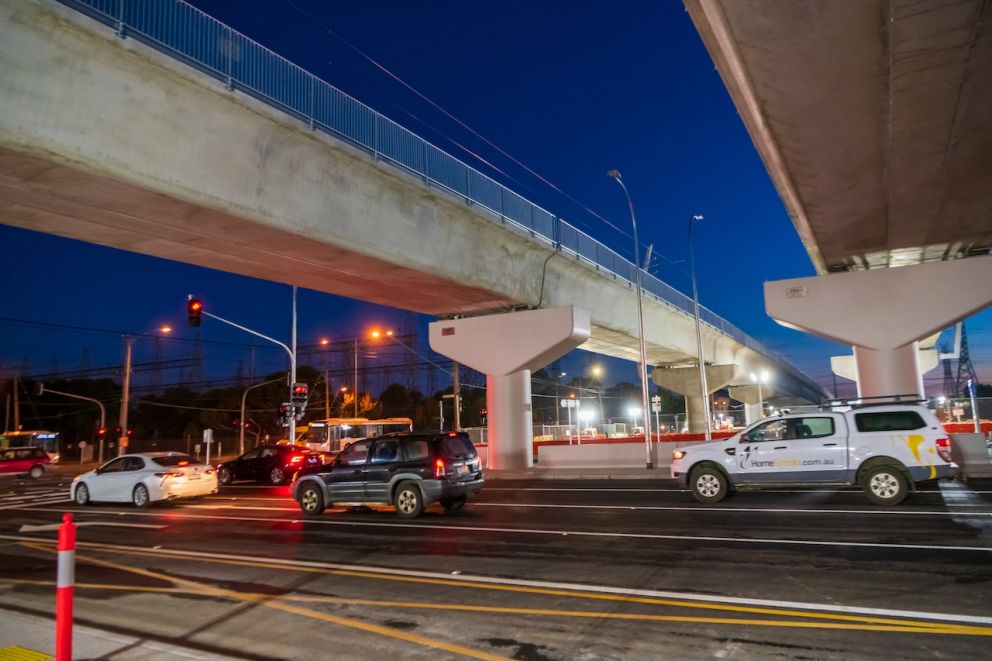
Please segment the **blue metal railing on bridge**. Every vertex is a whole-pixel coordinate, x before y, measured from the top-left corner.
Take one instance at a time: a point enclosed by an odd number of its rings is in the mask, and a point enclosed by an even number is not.
[[[313,129],[324,131],[369,152],[375,158],[413,173],[429,185],[445,189],[496,215],[501,221],[612,278],[634,287],[636,265],[614,250],[546,210],[534,204],[345,93],[182,0],[58,0],[114,28],[120,37],[130,36],[224,82],[228,88],[244,92],[303,121]],[[708,309],[700,307],[700,320],[771,360],[796,380],[798,386],[808,388],[809,379],[778,355]],[[692,316],[692,299],[653,276],[643,273],[644,292],[656,299]]]

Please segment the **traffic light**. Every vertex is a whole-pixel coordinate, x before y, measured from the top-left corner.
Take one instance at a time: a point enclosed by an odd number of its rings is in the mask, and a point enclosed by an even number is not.
[[[291,393],[291,402],[293,409],[293,416],[297,421],[301,420],[305,411],[308,400],[308,385],[304,383],[294,383]]]
[[[293,426],[294,417],[294,407],[292,403],[287,402],[280,405],[278,409],[280,427],[289,427]]]
[[[187,316],[188,324],[193,327],[197,327],[201,326],[203,307],[203,303],[201,299],[189,298],[187,305]]]

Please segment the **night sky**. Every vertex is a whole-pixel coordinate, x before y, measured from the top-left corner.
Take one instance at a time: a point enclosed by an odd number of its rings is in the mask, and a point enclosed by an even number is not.
[[[628,256],[632,251],[625,197],[605,171],[618,167],[634,199],[643,243],[654,243],[654,274],[689,294],[687,224],[694,213],[706,217],[695,229],[700,302],[784,356],[832,391],[828,356],[850,350],[777,325],[763,312],[763,281],[814,275],[812,265],[710,59],[681,4],[673,1],[537,3],[518,0],[333,3],[303,0],[261,2],[198,0],[191,3],[328,81]],[[189,355],[195,333],[183,324],[185,295],[195,291],[213,311],[288,342],[290,287],[1,226],[3,309],[0,318],[0,369],[8,373],[26,364],[28,374],[120,363],[120,332],[151,333],[165,322],[174,326],[179,340],[137,342],[138,359]],[[300,342],[350,336],[376,325],[403,328],[405,312],[309,291],[300,291]],[[207,376],[228,377],[248,358],[248,336],[207,320],[201,330]],[[983,381],[992,381],[992,313],[986,311],[968,323],[972,357]],[[356,51],[360,51],[554,185],[550,187],[398,83]],[[284,355],[259,345],[257,374],[285,368]],[[633,365],[609,360],[607,382],[636,379]],[[563,360],[566,370],[578,371],[588,358],[580,351]],[[941,391],[939,368],[926,380],[932,394]],[[496,173],[457,146],[461,144],[501,170]],[[848,381],[841,394],[854,394]]]

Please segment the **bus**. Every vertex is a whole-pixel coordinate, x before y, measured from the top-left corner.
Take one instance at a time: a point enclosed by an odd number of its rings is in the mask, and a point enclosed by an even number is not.
[[[366,418],[331,418],[312,422],[305,426],[296,427],[296,444],[306,446],[314,451],[336,453],[341,451],[357,439],[374,437],[393,432],[413,431],[413,420],[409,418],[388,418],[371,420]]]
[[[53,463],[58,462],[60,453],[60,433],[43,430],[36,430],[34,431],[10,431],[0,434],[0,449],[5,449],[17,447],[37,447],[43,449],[49,456]]]

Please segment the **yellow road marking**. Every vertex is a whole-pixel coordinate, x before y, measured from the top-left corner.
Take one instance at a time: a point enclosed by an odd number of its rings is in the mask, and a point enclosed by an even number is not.
[[[451,604],[343,598],[321,595],[267,595],[260,593],[237,592],[238,599],[255,603],[265,600],[362,606],[502,614],[634,621],[696,623],[840,630],[918,633],[944,635],[961,635],[992,636],[992,628],[955,625],[919,627],[913,622],[905,622],[901,625],[881,625],[833,622],[818,622],[662,615],[638,613],[622,613],[534,608],[506,607],[465,604]],[[179,594],[203,595],[202,586],[194,589],[79,583],[76,587],[80,589],[103,589],[138,592],[161,592]],[[35,581],[19,579],[0,579],[0,583],[54,585],[54,581]]]
[[[992,627],[892,618],[825,613],[779,608],[760,607],[637,596],[608,594],[571,590],[522,586],[502,585],[464,580],[392,575],[378,573],[304,566],[291,566],[276,564],[267,564],[258,561],[215,558],[196,558],[197,561],[269,569],[279,569],[301,572],[447,586],[595,600],[734,612],[751,614],[857,623],[863,625],[875,625],[890,626],[926,633],[931,630],[941,633],[963,633],[981,636],[992,635]],[[107,550],[126,555],[135,555],[162,558],[191,560],[187,556],[170,554],[167,550],[152,552],[106,545]],[[696,621],[688,619],[679,621]],[[808,623],[812,626],[818,623]]]
[[[184,585],[195,592],[258,605],[299,615],[420,645],[486,661],[510,661],[506,657],[426,637],[381,626],[279,602],[270,595],[255,595],[217,587],[163,574],[146,569],[121,565],[114,562],[77,554],[75,559],[93,564],[131,573],[177,585]],[[21,543],[25,546],[37,550],[52,551],[46,547],[29,543]]]

